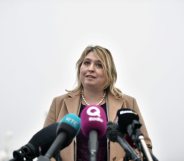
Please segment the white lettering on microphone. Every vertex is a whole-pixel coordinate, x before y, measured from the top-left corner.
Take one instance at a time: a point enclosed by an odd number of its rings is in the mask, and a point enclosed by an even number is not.
[[[138,114],[132,111],[120,111],[120,115],[129,113],[134,114]]]
[[[93,121],[104,122],[102,121],[104,120],[99,117],[89,117],[89,121]]]
[[[92,106],[88,108],[86,112],[88,113],[86,114],[90,117],[89,118],[88,117],[89,121],[94,121],[103,122],[103,119],[101,118],[100,109],[99,108],[95,106]]]
[[[100,111],[98,107],[92,106],[87,109],[87,114],[90,116],[96,116],[100,117],[101,115],[100,116]]]
[[[72,125],[77,126],[78,122],[75,120],[69,117],[67,117],[66,120],[67,121],[71,124],[74,124]]]

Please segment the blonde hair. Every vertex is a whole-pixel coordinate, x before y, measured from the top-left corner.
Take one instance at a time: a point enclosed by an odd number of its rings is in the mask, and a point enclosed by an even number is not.
[[[101,61],[105,74],[107,81],[107,82],[105,85],[104,90],[111,93],[116,97],[120,97],[122,96],[122,92],[117,88],[116,89],[115,85],[117,78],[117,73],[113,58],[110,51],[107,49],[103,47],[99,46],[87,46],[84,50],[81,56],[78,60],[76,64],[77,72],[77,84],[76,88],[70,91],[70,92],[74,92],[82,90],[82,84],[80,80],[80,68],[85,58],[88,54],[88,53],[92,51],[93,52],[98,56]]]

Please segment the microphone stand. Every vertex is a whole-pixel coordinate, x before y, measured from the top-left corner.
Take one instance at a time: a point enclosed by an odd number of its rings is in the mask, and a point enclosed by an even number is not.
[[[141,143],[142,147],[144,151],[144,155],[145,154],[148,161],[153,161],[153,159],[147,146],[144,140],[144,136],[142,135],[141,135],[138,137]]]
[[[150,152],[145,142],[144,137],[141,133],[139,127],[140,129],[141,125],[137,120],[133,120],[132,124],[128,126],[127,131],[129,135],[136,144],[136,145],[138,148],[138,149],[142,151],[147,160],[145,161],[158,161],[158,159],[151,153]]]
[[[148,160],[149,161],[158,161],[158,159],[153,155],[154,154],[150,152],[145,142],[144,137],[143,135],[139,135],[139,137],[138,137],[142,146],[144,153],[146,156]]]
[[[126,153],[126,158],[125,156],[126,160],[123,161],[125,161],[130,159],[136,161],[141,161],[140,157],[138,156],[132,148],[123,137],[117,136],[117,140],[118,142],[125,151]]]

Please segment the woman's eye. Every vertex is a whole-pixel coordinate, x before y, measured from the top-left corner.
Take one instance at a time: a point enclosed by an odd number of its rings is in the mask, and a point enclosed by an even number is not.
[[[85,65],[89,65],[91,63],[88,61],[84,61],[83,64]]]
[[[98,63],[96,64],[97,68],[103,68],[103,67],[101,63]]]

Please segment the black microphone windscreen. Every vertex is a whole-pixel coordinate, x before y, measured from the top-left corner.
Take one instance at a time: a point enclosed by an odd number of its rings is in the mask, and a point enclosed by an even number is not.
[[[58,124],[59,123],[54,123],[44,128],[38,132],[32,137],[28,143],[28,144],[32,145],[37,149],[35,150],[40,150],[40,152],[43,156],[49,148],[51,144],[52,144],[56,137],[56,131]]]
[[[118,125],[112,122],[108,122],[107,124],[107,128],[106,135],[109,140],[113,142],[116,142],[117,140],[117,136],[121,134],[120,133],[118,130]]]
[[[20,149],[13,151],[13,156],[16,161],[22,161],[26,160],[30,161],[36,157],[38,157],[40,155],[44,155],[47,151],[54,140],[55,140],[56,136],[56,131],[58,124],[59,123],[54,123],[42,129],[35,134],[33,136],[28,143],[20,148]]]
[[[139,117],[137,113],[130,109],[126,108],[122,109],[119,109],[117,112],[118,120],[118,124],[120,129],[122,133],[125,133],[126,131],[127,126],[129,125],[134,121],[132,120],[136,120],[139,121]]]

